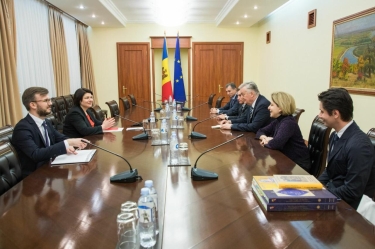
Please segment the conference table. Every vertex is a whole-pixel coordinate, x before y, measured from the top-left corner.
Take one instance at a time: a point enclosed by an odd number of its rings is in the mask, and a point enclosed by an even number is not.
[[[127,201],[137,201],[145,180],[152,179],[158,193],[159,233],[155,248],[375,248],[375,231],[374,226],[343,201],[339,202],[335,211],[289,212],[266,212],[260,207],[251,190],[252,176],[257,175],[290,174],[307,174],[304,170],[280,152],[261,147],[254,133],[212,129],[211,126],[218,124],[214,118],[201,123],[185,121],[184,128],[176,130],[179,142],[187,142],[189,150],[189,158],[192,166],[168,167],[169,145],[151,146],[152,140],[131,140],[141,131],[127,131],[108,133],[86,137],[90,142],[125,157],[144,179],[133,183],[110,183],[109,177],[129,169],[128,164],[122,159],[99,149],[89,163],[54,166],[47,164],[38,169],[0,197],[0,248],[115,248],[118,241],[116,217],[120,212],[121,204]],[[204,181],[192,181],[190,171],[198,158],[203,152],[242,134],[245,135],[203,155],[197,162],[197,168],[212,171],[219,175],[218,180]],[[138,122],[150,115],[149,111],[143,108],[134,107],[121,115]],[[208,104],[192,110],[189,114],[201,120],[210,117]],[[195,131],[206,135],[208,139],[189,139],[189,135],[196,123]],[[120,118],[117,125],[126,128],[133,124]]]

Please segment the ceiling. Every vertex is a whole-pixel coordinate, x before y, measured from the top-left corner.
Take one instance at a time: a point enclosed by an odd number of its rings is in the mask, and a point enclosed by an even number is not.
[[[153,17],[154,15],[152,8],[152,0],[47,0],[48,2],[74,17],[80,21],[92,27],[124,27],[128,24],[133,23],[154,23]],[[258,22],[290,0],[190,0],[187,18],[187,23],[211,23],[221,27],[250,27]],[[80,9],[81,4],[85,9]],[[253,9],[255,5],[258,9]],[[91,16],[95,13],[95,17]]]

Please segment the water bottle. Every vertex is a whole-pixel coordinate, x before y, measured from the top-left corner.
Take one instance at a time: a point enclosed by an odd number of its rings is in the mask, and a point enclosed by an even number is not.
[[[163,119],[161,125],[161,142],[162,144],[166,144],[168,143],[167,138],[168,140],[168,128],[167,124],[166,119]]]
[[[138,214],[139,218],[138,221],[138,225],[139,237],[140,245],[146,248],[152,247],[156,244],[154,219],[155,213],[155,206],[153,198],[149,196],[149,188],[141,188],[141,196],[138,201]]]
[[[166,118],[169,119],[170,117],[170,107],[167,101],[165,101],[165,108]]]
[[[172,104],[172,108],[173,112],[175,110],[177,110],[176,107],[176,102],[174,98]]]
[[[154,112],[151,112],[150,117],[150,129],[155,129],[156,128],[155,117]]]
[[[173,109],[172,120],[172,128],[177,128],[178,119],[178,115],[177,114],[176,109]]]
[[[172,133],[170,141],[170,164],[173,165],[178,165],[179,159],[178,142],[177,136],[175,131],[172,131]]]
[[[153,198],[155,205],[155,220],[154,218],[155,233],[157,234],[159,233],[158,218],[158,198],[156,190],[153,186],[153,181],[151,180],[146,180],[145,183],[145,187],[149,189],[149,196]]]

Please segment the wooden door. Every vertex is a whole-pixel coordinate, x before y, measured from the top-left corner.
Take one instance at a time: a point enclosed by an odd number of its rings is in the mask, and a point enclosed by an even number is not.
[[[213,104],[214,106],[218,96],[225,96],[223,103],[229,101],[225,91],[225,86],[227,83],[234,82],[238,87],[243,81],[243,42],[221,43],[198,42],[193,44],[193,92],[192,96],[199,96],[192,100],[195,106],[198,102],[205,102],[212,93],[216,94]]]
[[[150,90],[151,85],[150,80],[150,57],[149,53],[150,49],[150,43],[117,43],[118,74],[118,86],[119,98],[126,96],[130,101],[128,94],[132,94],[136,97],[137,105],[144,106],[144,101],[150,101],[151,97]],[[122,104],[118,98],[117,100],[120,107],[121,113],[123,113],[123,108]]]

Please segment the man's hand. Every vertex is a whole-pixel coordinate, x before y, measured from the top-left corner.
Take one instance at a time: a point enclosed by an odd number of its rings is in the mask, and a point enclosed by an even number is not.
[[[224,123],[226,124],[223,124],[219,127],[222,129],[229,129],[227,130],[231,129],[232,124],[228,123]]]
[[[67,154],[77,154],[77,153],[76,149],[72,146],[69,146],[66,151],[67,151]]]
[[[210,111],[210,113],[218,113],[218,109],[216,108],[211,108]]]
[[[225,120],[226,119],[226,115],[225,114],[221,114],[215,117],[217,118],[215,119],[220,120]]]
[[[83,139],[79,138],[75,138],[73,139],[67,139],[67,141],[69,144],[69,146],[72,146],[80,149],[84,149],[87,145],[88,144],[81,141]]]

